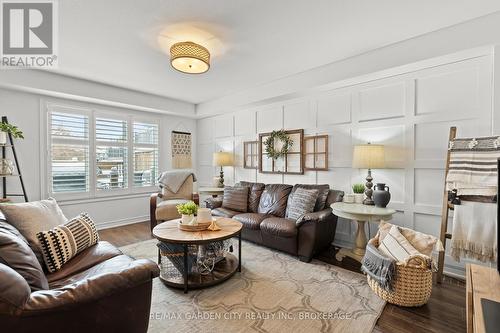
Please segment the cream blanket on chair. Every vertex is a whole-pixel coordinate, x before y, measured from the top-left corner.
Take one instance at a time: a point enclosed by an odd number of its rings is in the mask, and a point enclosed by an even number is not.
[[[491,262],[496,261],[497,247],[497,205],[493,203],[486,203],[462,201],[462,205],[455,205],[454,210],[453,227],[451,245],[451,255],[456,261],[460,261],[460,257],[476,259],[485,262]]]

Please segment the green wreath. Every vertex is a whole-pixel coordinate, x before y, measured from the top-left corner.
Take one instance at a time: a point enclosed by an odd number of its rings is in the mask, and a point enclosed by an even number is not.
[[[268,158],[277,159],[287,154],[290,149],[293,145],[293,140],[286,134],[285,130],[280,130],[278,131],[273,131],[269,137],[264,141],[265,149],[265,153],[267,154]],[[276,150],[274,147],[275,140],[279,140],[283,143],[281,150]]]

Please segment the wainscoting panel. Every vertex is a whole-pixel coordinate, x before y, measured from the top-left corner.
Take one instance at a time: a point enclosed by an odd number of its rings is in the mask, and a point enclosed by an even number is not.
[[[226,115],[228,114],[224,115],[218,116],[214,118],[214,127],[215,125],[214,137],[216,138],[233,136],[233,123],[234,119],[233,115]]]
[[[339,92],[335,90],[326,93],[318,97],[317,102],[317,123],[318,129],[329,125],[349,123],[351,122],[351,94],[346,92]]]
[[[385,144],[387,168],[373,171],[374,183],[383,182],[390,187],[392,198],[389,206],[397,210],[393,218],[394,223],[438,236],[439,232],[447,141],[450,126],[457,126],[459,136],[464,137],[492,135],[492,55],[486,55],[435,67],[422,69],[391,77],[386,77],[310,94],[297,99],[275,102],[246,111],[203,119],[198,121],[199,184],[210,183],[217,170],[208,164],[208,158],[215,149],[234,150],[236,166],[225,168],[227,183],[245,180],[269,183],[308,183],[326,184],[351,194],[351,184],[365,181],[367,170],[351,169],[353,144],[370,142]],[[304,128],[306,134],[329,134],[329,171],[308,172],[302,175],[260,174],[256,170],[242,169],[243,141],[257,139],[258,134],[283,128],[288,129]],[[352,244],[356,226],[351,222],[340,218],[334,243],[345,247]],[[445,270],[457,274],[463,274],[463,263],[456,263],[447,255]],[[366,232],[373,236],[377,230],[377,223],[371,223]],[[234,123],[234,133],[229,136],[230,131],[220,128]],[[211,126],[212,122],[222,122],[216,126]]]
[[[310,105],[309,100],[303,100],[284,105],[284,128],[289,129],[296,129],[300,128],[305,129],[316,129],[316,113]]]
[[[359,91],[360,113],[360,120],[362,121],[400,117],[404,116],[405,106],[406,101],[405,86],[405,82],[398,82],[388,85],[372,84],[375,86]]]

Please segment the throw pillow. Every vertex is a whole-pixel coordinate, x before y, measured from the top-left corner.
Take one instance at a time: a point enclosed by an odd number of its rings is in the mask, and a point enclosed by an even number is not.
[[[62,212],[55,199],[51,198],[45,200],[23,203],[8,203],[0,204],[0,208],[9,224],[13,226],[25,237],[40,263],[43,263],[43,258],[41,252],[41,246],[36,235],[39,231],[46,230],[67,222],[67,219]]]
[[[316,202],[318,195],[318,189],[313,189],[297,188],[293,195],[293,197],[287,210],[288,215],[287,217],[295,220],[299,219],[302,215],[313,212]]]
[[[67,262],[72,258],[85,249],[95,244],[100,240],[95,225],[91,219],[86,213],[83,213],[62,225],[57,226],[50,230],[36,233],[42,247],[43,258],[49,272],[53,273],[61,268]]]
[[[421,253],[412,246],[408,240],[401,234],[397,226],[393,225],[389,232],[380,244],[378,248],[380,252],[389,257],[399,262],[403,262],[412,255],[417,255]]]
[[[223,200],[222,207],[228,209],[241,212],[246,212],[247,210],[249,187],[239,187],[235,186],[235,187],[226,186],[224,189]]]
[[[399,230],[404,237],[409,241],[411,245],[421,253],[427,256],[431,257],[433,250],[442,251],[443,247],[439,239],[434,236],[423,233],[408,228],[400,227],[399,226]],[[386,222],[382,221],[379,225],[379,242],[381,243],[389,232],[393,225],[393,224]]]
[[[0,263],[7,265],[14,270],[24,278],[32,291],[45,290],[49,289],[48,282],[46,277],[40,264],[25,238],[11,225],[6,222],[0,221]]]

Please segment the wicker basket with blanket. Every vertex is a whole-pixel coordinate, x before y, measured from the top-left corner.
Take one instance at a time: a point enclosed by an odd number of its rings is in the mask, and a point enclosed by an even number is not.
[[[392,304],[408,307],[414,307],[426,304],[431,295],[432,287],[432,269],[429,261],[420,255],[413,255],[403,262],[395,262],[395,273],[391,283],[391,288],[384,288],[373,278],[367,275],[367,280],[370,287],[379,297]],[[379,234],[378,234],[368,242],[377,249],[379,246]]]

